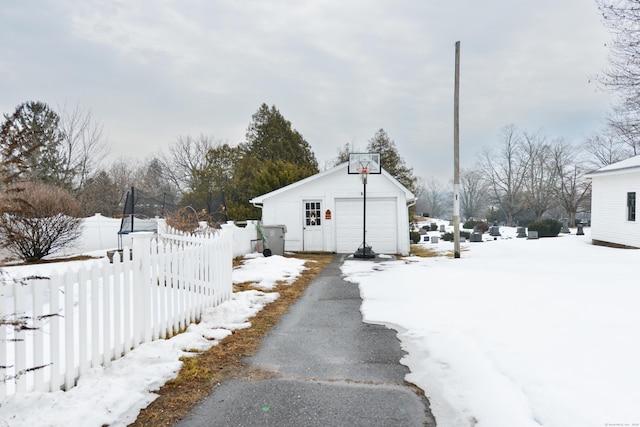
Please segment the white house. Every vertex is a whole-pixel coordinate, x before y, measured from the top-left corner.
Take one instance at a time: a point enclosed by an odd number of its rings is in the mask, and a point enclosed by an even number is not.
[[[380,174],[370,174],[367,179],[366,192],[366,234],[363,233],[364,193],[364,186],[359,175],[347,174],[348,162],[250,200],[252,204],[262,209],[262,224],[267,225],[286,225],[285,250],[297,252],[313,252],[354,253],[362,244],[364,239],[374,252],[380,254],[408,254],[410,248],[408,207],[415,203],[415,197],[410,191],[383,169]]]
[[[594,242],[602,242],[640,248],[640,216],[637,211],[637,201],[640,194],[640,155],[604,167],[587,175],[592,181],[591,222],[591,235]]]

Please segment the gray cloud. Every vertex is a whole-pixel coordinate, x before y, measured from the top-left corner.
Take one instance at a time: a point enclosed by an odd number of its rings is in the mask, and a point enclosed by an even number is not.
[[[0,112],[9,113],[20,103],[32,99],[56,105],[71,101],[91,110],[104,126],[115,156],[146,157],[170,146],[179,135],[210,134],[232,143],[241,142],[252,115],[263,101],[276,107],[311,144],[321,164],[335,157],[337,148],[348,142],[362,149],[378,128],[384,128],[397,145],[401,154],[420,177],[448,180],[452,173],[452,131],[454,42],[461,40],[461,143],[463,167],[470,167],[483,146],[493,145],[503,125],[512,124],[577,142],[600,125],[608,106],[608,98],[587,81],[606,65],[608,35],[600,22],[595,4],[581,0],[497,1],[462,0],[453,2],[406,0],[394,2],[357,0],[277,1],[95,1],[29,0],[0,5],[0,37],[6,41],[0,48]]]

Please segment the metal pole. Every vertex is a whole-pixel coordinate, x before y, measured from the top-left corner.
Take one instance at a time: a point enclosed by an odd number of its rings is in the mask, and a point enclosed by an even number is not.
[[[460,208],[459,196],[460,188],[459,165],[459,107],[460,53],[460,41],[455,42],[455,67],[454,100],[454,202],[453,209],[454,231],[454,258],[460,258],[459,214]]]
[[[367,258],[366,249],[366,189],[367,179],[365,176],[363,179],[363,244],[362,253],[363,257]]]

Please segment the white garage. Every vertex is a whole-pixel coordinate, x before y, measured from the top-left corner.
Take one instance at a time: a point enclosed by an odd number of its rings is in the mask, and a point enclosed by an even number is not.
[[[347,174],[348,163],[346,163],[290,185],[252,199],[251,203],[262,209],[262,224],[267,225],[286,225],[285,250],[295,252],[318,252],[353,253],[361,247],[364,239],[376,254],[408,254],[410,248],[408,207],[415,203],[415,196],[384,170],[378,175],[370,174],[367,181],[366,192],[366,232],[363,227],[364,201],[364,187],[360,176]]]

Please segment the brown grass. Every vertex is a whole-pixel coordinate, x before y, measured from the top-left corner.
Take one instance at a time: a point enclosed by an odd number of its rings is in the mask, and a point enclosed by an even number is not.
[[[441,255],[432,249],[430,248],[415,244],[410,245],[410,255],[412,256],[425,257],[434,257],[441,256]]]
[[[449,250],[445,252],[438,252],[431,248],[415,244],[410,245],[410,256],[425,257],[443,257],[454,258],[455,254],[453,250]],[[466,252],[469,250],[467,247],[461,247],[460,251],[461,253]]]
[[[269,304],[250,320],[252,327],[236,331],[217,345],[195,357],[183,358],[183,366],[176,378],[166,383],[157,393],[159,397],[140,413],[136,421],[132,426],[140,427],[145,426],[172,426],[184,416],[198,403],[210,394],[219,383],[229,378],[253,378],[263,374],[259,372],[250,372],[244,369],[243,358],[252,355],[258,349],[261,340],[279,320],[280,316],[287,312],[288,308],[301,296],[309,285],[333,258],[332,254],[299,254],[292,257],[310,260],[305,264],[307,268],[292,285],[279,284],[276,290],[280,295],[277,300]],[[234,291],[238,291],[251,289],[250,284],[234,285]]]

